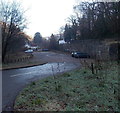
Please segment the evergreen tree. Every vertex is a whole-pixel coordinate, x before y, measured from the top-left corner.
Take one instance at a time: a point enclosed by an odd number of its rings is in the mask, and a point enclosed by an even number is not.
[[[42,43],[42,37],[40,33],[38,32],[36,32],[34,38],[33,43],[34,41],[34,44],[40,47],[43,45],[41,45]]]

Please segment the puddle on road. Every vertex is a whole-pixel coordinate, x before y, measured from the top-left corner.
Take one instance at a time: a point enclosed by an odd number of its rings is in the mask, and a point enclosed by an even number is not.
[[[28,73],[28,69],[30,71],[40,71],[40,70],[44,71],[48,71],[52,70],[53,67],[53,70],[58,70],[56,69],[63,71],[63,69],[69,69],[70,67],[70,69],[78,66],[78,64],[69,63],[63,62],[65,63],[49,63],[42,65],[31,67],[18,69],[19,71],[23,71],[26,72],[27,71]]]

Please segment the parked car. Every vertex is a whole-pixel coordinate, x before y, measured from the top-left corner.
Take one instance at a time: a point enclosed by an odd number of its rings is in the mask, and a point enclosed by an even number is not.
[[[31,49],[29,49],[24,52],[26,53],[33,53],[33,50]]]
[[[38,47],[34,46],[30,48],[34,51],[37,51]]]
[[[42,49],[42,51],[49,51],[49,49]]]
[[[86,54],[88,53],[76,52],[72,52],[71,56],[72,54],[72,57],[79,58],[90,58],[90,55]]]

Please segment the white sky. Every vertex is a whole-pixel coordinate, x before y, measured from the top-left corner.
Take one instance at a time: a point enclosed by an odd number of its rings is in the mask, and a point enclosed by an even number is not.
[[[31,22],[28,25],[28,29],[25,30],[27,34],[33,37],[36,32],[40,32],[43,37],[49,36],[53,33],[54,35],[54,33],[58,33],[60,27],[65,25],[66,22],[65,21],[67,18],[68,17],[73,14],[73,5],[75,4],[75,0],[20,0],[20,1],[26,10],[28,7],[28,11],[26,13],[28,21],[29,22]]]
[[[59,33],[59,31],[60,27],[64,26],[66,22],[65,20],[71,15],[73,14],[73,5],[75,5],[75,3],[82,1],[91,1],[89,0],[16,0],[21,2],[24,8],[24,9],[28,9],[28,11],[26,13],[27,18],[29,23],[27,27],[29,28],[24,31],[27,33],[27,34],[33,37],[36,32],[40,32],[43,37],[49,36],[53,33]],[[7,0],[10,1],[14,1],[12,0]]]

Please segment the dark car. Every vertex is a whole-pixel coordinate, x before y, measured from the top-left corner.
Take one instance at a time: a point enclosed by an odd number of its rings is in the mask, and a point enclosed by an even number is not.
[[[72,54],[72,57],[79,58],[90,58],[90,55],[86,54],[88,53],[76,52],[72,52],[71,56]]]
[[[49,49],[42,49],[42,51],[49,51]]]

